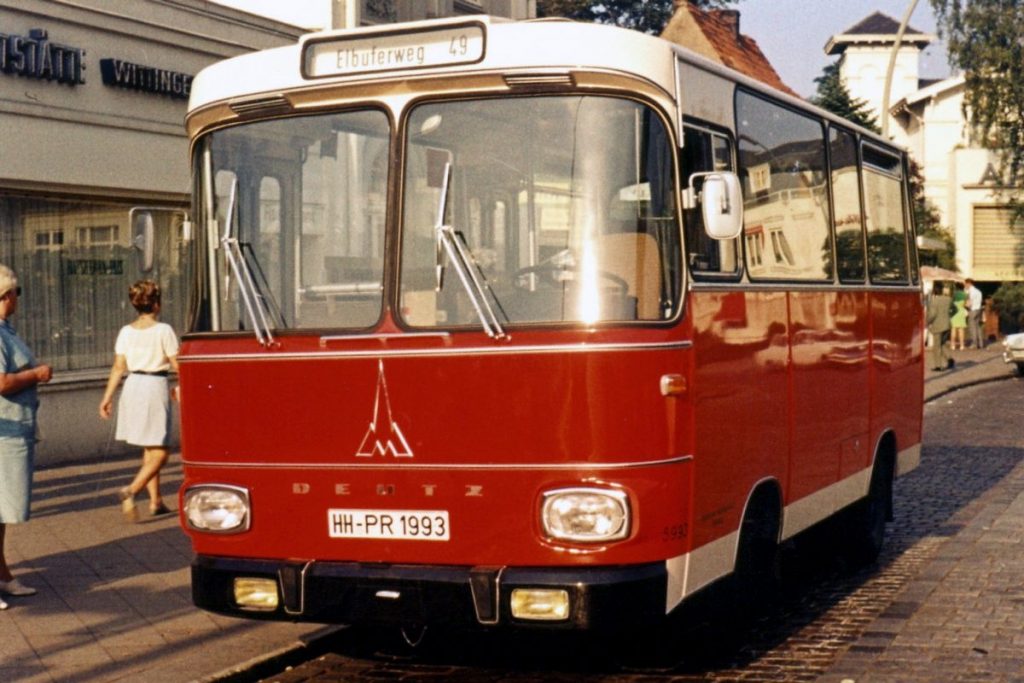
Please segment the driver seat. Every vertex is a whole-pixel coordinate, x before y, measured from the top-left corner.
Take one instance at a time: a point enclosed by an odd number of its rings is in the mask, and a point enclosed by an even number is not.
[[[596,242],[596,252],[599,268],[622,278],[628,285],[627,295],[635,297],[637,301],[637,315],[639,320],[657,320],[661,318],[660,306],[661,284],[661,267],[658,245],[654,238],[647,233],[631,232],[624,232],[600,235]]]

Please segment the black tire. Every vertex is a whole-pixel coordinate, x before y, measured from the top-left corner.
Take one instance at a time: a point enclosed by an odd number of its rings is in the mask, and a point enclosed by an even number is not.
[[[1017,375],[1020,376],[1024,377],[1024,362],[1016,362],[1016,365]]]
[[[891,464],[884,460],[876,462],[867,496],[847,510],[842,527],[846,541],[846,555],[851,562],[857,565],[864,565],[872,563],[877,559],[884,545],[886,524],[889,519],[892,505],[893,473]]]
[[[781,558],[778,540],[779,528],[779,517],[776,506],[769,502],[766,497],[761,497],[761,504],[752,504],[741,526],[735,570],[735,577],[738,589],[737,594],[748,606],[758,607],[773,599],[779,592],[781,581]]]

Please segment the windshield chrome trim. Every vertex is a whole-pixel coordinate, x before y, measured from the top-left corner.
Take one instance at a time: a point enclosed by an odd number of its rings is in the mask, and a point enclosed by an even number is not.
[[[337,471],[352,470],[446,470],[516,471],[523,470],[602,470],[647,468],[679,464],[693,460],[693,455],[684,455],[660,460],[639,462],[594,463],[585,462],[553,463],[468,464],[462,463],[435,463],[425,464],[397,463],[383,464],[353,463],[349,464],[327,463],[238,462],[232,461],[196,461],[183,458],[182,463],[192,467],[246,469],[262,468],[269,469],[316,469]]]
[[[644,343],[568,344],[555,345],[484,347],[469,347],[462,349],[415,349],[336,351],[327,352],[317,351],[291,353],[285,352],[222,354],[178,354],[179,363],[206,362],[307,360],[376,358],[387,357],[415,357],[552,354],[578,353],[640,352],[682,350],[693,347],[691,341]],[[366,340],[376,337],[361,335],[359,339]],[[345,339],[341,337],[332,339]]]

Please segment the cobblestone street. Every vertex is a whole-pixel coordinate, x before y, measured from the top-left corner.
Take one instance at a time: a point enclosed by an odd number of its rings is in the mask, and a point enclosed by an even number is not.
[[[643,681],[846,681],[1023,680],[1024,662],[1024,561],[1020,545],[1024,536],[1024,439],[1015,410],[1024,397],[1024,381],[1016,379],[947,394],[927,406],[925,446],[921,468],[896,483],[896,522],[890,525],[887,545],[877,565],[860,569],[846,567],[829,548],[833,540],[829,527],[808,535],[786,549],[786,581],[781,599],[744,627],[721,619],[716,604],[724,595],[710,595],[687,615],[698,623],[673,630],[664,642],[633,645],[582,638],[493,638],[464,633],[421,650],[368,648],[356,634],[343,631],[334,639],[332,651],[304,664],[264,679],[283,683],[370,680],[437,681],[441,680],[570,681],[586,673],[588,680]]]

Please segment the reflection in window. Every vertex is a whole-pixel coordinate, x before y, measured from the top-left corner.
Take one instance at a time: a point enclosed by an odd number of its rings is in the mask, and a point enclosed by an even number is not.
[[[657,320],[671,318],[679,304],[680,268],[672,149],[667,131],[656,113],[635,102],[603,97],[531,97],[423,104],[409,115],[405,176],[400,284],[401,312],[404,322],[416,327],[480,326],[480,321],[455,266],[437,252],[435,231],[446,172],[451,173],[444,218],[473,257],[471,266],[482,277],[484,294],[501,324]]]
[[[183,332],[189,260],[184,257],[186,248],[181,230],[182,213],[153,211],[156,245],[154,271],[142,274],[137,267],[137,250],[130,248],[129,204],[85,202],[10,196],[0,198],[0,262],[10,265],[17,273],[23,293],[16,327],[36,356],[59,371],[109,370],[117,331],[136,317],[127,297],[129,285],[144,276],[160,283],[163,292],[161,319]]]
[[[830,131],[830,154],[836,237],[837,267],[840,282],[863,282],[865,278],[865,268],[864,247],[860,191],[858,180],[857,151],[856,143],[853,135],[833,127]]]
[[[868,145],[863,145],[863,171],[866,217],[869,272],[872,282],[907,282],[908,276],[906,243],[905,214],[902,199],[902,178],[900,160],[897,156],[888,154]]]
[[[744,211],[745,235],[768,233],[772,249],[772,258],[753,260],[748,253],[748,272],[753,279],[831,280],[831,242],[823,128],[818,121],[741,91],[736,99],[739,140],[740,175],[744,185]]]

